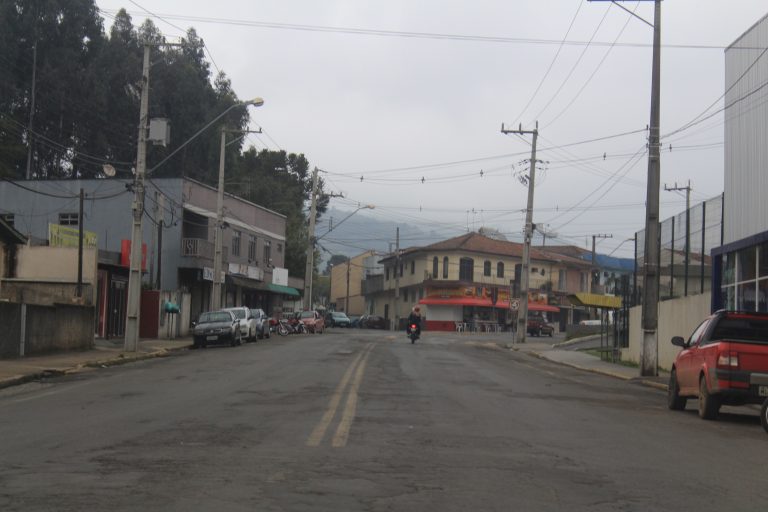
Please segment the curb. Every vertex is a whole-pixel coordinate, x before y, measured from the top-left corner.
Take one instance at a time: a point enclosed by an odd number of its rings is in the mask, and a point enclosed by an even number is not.
[[[139,361],[162,357],[169,357],[171,353],[183,350],[188,350],[192,345],[186,345],[184,346],[169,348],[163,348],[148,352],[133,354],[127,356],[123,353],[111,358],[102,360],[86,361],[71,367],[58,369],[47,369],[27,374],[14,376],[0,380],[0,389],[11,387],[53,376],[61,376],[73,374],[92,369],[104,368],[126,364]]]

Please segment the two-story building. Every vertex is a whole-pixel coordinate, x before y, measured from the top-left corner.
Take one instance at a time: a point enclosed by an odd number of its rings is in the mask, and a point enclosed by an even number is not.
[[[98,248],[98,273],[96,286],[97,334],[106,337],[118,337],[124,334],[132,218],[133,180],[113,179],[53,180],[0,182],[0,212],[5,222],[30,239],[31,245],[49,245],[65,229],[77,229],[81,221],[91,243]],[[161,291],[166,300],[178,303],[181,309],[180,335],[186,334],[190,322],[209,307],[213,281],[214,236],[217,216],[217,189],[186,178],[149,179],[146,186],[142,252],[143,288]],[[299,296],[300,281],[290,279],[284,267],[286,216],[228,194],[224,194],[223,271],[226,277],[223,305],[259,307],[270,313],[281,312],[284,302]],[[78,199],[81,188],[84,192],[83,219],[80,219]],[[46,268],[40,265],[39,278],[46,278]],[[150,320],[142,310],[141,323]]]
[[[393,254],[382,259],[383,274],[368,277],[363,283],[368,312],[393,320],[405,318],[415,304],[423,305],[426,318],[426,328],[432,330],[454,330],[457,323],[480,321],[505,326],[512,321],[515,298],[520,296],[519,284],[522,262],[523,244],[491,238],[472,232],[427,246],[405,249],[398,255]],[[566,297],[569,293],[589,292],[590,263],[565,255],[552,253],[532,247],[529,283],[529,311],[542,313],[552,322],[573,322],[573,309]]]
[[[376,274],[380,266],[377,261],[381,258],[374,251],[370,250],[350,258],[349,261],[332,266],[330,278],[330,304],[337,311],[342,311],[349,315],[361,315],[365,313],[365,298],[362,292],[362,282],[366,276]]]

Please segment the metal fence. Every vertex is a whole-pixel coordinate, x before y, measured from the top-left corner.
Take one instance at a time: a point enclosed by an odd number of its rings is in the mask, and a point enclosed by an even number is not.
[[[660,300],[707,293],[711,290],[712,264],[711,251],[723,243],[723,196],[721,195],[694,206],[688,210],[661,222],[659,252],[659,296]],[[642,296],[645,235],[645,230],[636,233],[636,265],[634,303],[639,304]]]

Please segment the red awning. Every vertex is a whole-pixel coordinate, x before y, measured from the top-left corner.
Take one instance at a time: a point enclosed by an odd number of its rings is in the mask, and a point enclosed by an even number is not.
[[[493,305],[490,298],[470,297],[452,297],[448,298],[434,297],[425,297],[419,301],[420,304],[431,305],[460,306],[493,307]],[[505,309],[509,307],[507,300],[498,300],[495,306],[497,308]]]
[[[450,297],[446,298],[438,297],[427,297],[420,300],[418,304],[432,305],[453,306],[495,307],[501,309],[509,309],[509,302],[506,300],[498,300],[495,306],[492,303],[490,298],[468,297]],[[561,310],[556,306],[534,303],[529,303],[528,307],[529,311],[552,312],[557,314]]]
[[[529,311],[537,311],[552,312],[556,313],[560,312],[559,307],[550,305],[534,303],[529,303],[528,308]]]

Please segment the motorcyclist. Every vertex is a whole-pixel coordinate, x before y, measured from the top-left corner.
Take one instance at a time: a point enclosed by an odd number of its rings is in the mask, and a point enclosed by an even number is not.
[[[413,307],[411,312],[409,315],[406,329],[406,333],[410,334],[411,325],[416,325],[416,332],[420,337],[421,329],[421,325],[422,317],[420,312],[420,308],[418,305]]]

